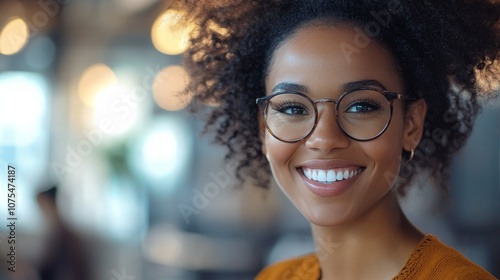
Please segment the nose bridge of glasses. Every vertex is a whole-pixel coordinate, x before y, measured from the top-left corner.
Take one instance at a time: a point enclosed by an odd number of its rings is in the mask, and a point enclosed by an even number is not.
[[[315,148],[323,150],[330,150],[336,147],[345,146],[346,144],[346,135],[343,129],[339,124],[337,120],[337,106],[338,100],[323,98],[313,101],[316,107],[317,113],[316,123],[308,135],[306,145],[312,148]],[[319,103],[326,103],[321,110],[318,106]],[[326,106],[329,102],[332,106]]]
[[[330,103],[337,104],[338,100],[330,99],[326,98],[322,98],[322,99],[315,100],[314,102],[315,104],[322,103]]]
[[[332,103],[332,105],[336,108],[338,101],[338,100],[331,99],[325,98],[321,98],[323,99],[319,99],[314,101],[314,105],[315,105],[319,113],[319,111],[318,104],[321,103]]]
[[[316,105],[317,115],[315,127],[315,129],[324,125],[330,130],[332,126],[332,125],[336,126],[337,110],[337,104],[338,100],[330,99],[326,98],[322,98],[322,99],[315,100],[314,103]],[[318,106],[319,103],[327,103],[323,105],[326,105],[331,102],[331,106],[325,106],[324,108],[320,109]],[[327,107],[331,107],[328,110]]]
[[[335,106],[337,105],[338,101],[338,100],[331,99],[325,98],[320,98],[322,99],[315,100],[314,103],[316,106],[320,103],[331,103]]]

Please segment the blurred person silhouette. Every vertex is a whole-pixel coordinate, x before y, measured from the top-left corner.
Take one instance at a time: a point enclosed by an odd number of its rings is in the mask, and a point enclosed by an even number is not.
[[[9,270],[11,267],[3,253],[0,257],[0,280],[41,280],[36,270],[36,267],[27,261],[20,257],[16,258],[15,268],[14,272]]]
[[[58,211],[56,201],[57,191],[57,187],[55,186],[37,195],[37,201],[42,211],[48,225],[48,235],[46,244],[44,244],[45,249],[38,268],[39,275],[41,280],[87,280],[91,279],[90,267],[88,261],[88,254],[85,250],[84,241],[62,218]]]

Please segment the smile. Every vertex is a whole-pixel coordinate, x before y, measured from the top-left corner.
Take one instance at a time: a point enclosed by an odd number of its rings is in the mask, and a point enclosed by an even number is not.
[[[351,169],[347,169],[343,168],[335,169],[324,170],[320,169],[302,168],[302,172],[307,179],[318,182],[327,184],[328,183],[336,182],[345,180],[350,179],[359,174],[365,168]]]

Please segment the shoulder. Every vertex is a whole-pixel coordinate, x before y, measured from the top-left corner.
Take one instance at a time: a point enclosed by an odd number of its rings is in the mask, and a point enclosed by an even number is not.
[[[395,279],[407,279],[408,276],[419,277],[418,279],[492,279],[497,279],[481,267],[469,260],[458,251],[446,245],[432,235],[426,235],[421,241],[408,260],[403,269]]]
[[[257,280],[280,279],[295,279],[295,277],[301,277],[298,279],[318,279],[320,272],[319,263],[316,254],[310,254],[306,255],[283,261],[271,265],[267,267],[259,273],[255,279]]]

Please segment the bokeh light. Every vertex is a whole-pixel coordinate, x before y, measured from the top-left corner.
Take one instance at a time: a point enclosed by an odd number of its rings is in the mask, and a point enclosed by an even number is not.
[[[178,186],[172,182],[184,179],[188,174],[189,166],[192,150],[192,142],[193,136],[190,128],[190,124],[184,118],[173,116],[165,116],[157,118],[148,125],[143,133],[137,137],[131,146],[131,152],[129,162],[131,169],[142,178],[151,183],[151,187],[156,194],[168,193],[175,190]]]
[[[38,70],[44,70],[53,64],[55,60],[56,52],[56,45],[50,37],[44,36],[37,36],[31,40],[29,45],[26,47],[25,54],[26,61],[33,69]]]
[[[182,92],[186,87],[189,81],[189,77],[183,67],[178,65],[174,65],[162,69],[156,76],[153,85],[153,97],[158,106],[166,110],[175,111],[185,108],[190,101],[192,95],[183,94]]]
[[[117,85],[117,79],[115,74],[111,68],[104,64],[94,64],[86,69],[80,78],[78,86],[78,93],[83,103],[90,107],[94,107],[95,99],[98,93],[103,91],[103,89],[111,87]]]
[[[151,33],[152,41],[156,49],[161,52],[170,55],[177,55],[182,53],[187,49],[189,42],[189,35],[194,29],[194,25],[181,25],[180,22],[184,14],[174,10],[168,10],[157,18],[152,27]]]
[[[136,98],[128,88],[121,86],[109,86],[100,90],[95,97],[93,106],[94,126],[99,128],[102,127],[107,127],[106,132],[108,135],[120,138],[120,137],[125,136],[133,130],[141,121],[144,117],[144,112],[141,99]]]
[[[0,74],[0,146],[28,146],[38,139],[43,132],[40,122],[44,117],[46,113],[48,104],[46,95],[48,91],[46,81],[41,75],[33,73],[23,72],[6,72]]]
[[[17,53],[21,51],[25,47],[29,40],[29,28],[26,22],[22,18],[15,17],[8,22],[2,30],[0,34],[0,53],[6,55],[12,55]]]

